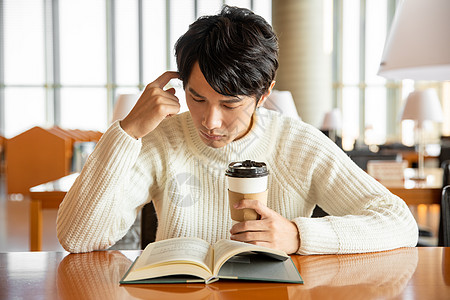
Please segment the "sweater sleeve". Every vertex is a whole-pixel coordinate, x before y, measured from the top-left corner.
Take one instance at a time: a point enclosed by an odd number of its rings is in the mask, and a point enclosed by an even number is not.
[[[80,174],[62,202],[58,211],[57,222],[57,236],[62,246],[69,252],[86,252],[108,248],[125,235],[137,216],[139,206],[143,205],[148,197],[148,188],[152,181],[151,176],[144,174],[135,166],[142,147],[141,140],[134,139],[121,129],[119,122],[115,122],[105,133],[88,159]]]
[[[330,215],[322,218],[312,218],[298,217],[293,220],[298,227],[301,243],[298,254],[331,254],[358,253],[380,251],[409,246],[416,246],[418,238],[418,228],[415,220],[405,202],[391,193],[383,186],[355,164],[349,157],[330,140],[313,129],[308,129],[303,139],[305,147],[298,152],[298,148],[294,153],[302,153],[302,163],[292,164],[302,169],[295,170],[296,174],[302,174],[299,185],[306,196],[305,200],[318,205]]]

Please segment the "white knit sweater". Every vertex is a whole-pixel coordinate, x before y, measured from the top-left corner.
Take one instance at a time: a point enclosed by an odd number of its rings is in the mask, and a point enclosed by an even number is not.
[[[347,155],[317,129],[299,120],[285,117],[275,112],[261,108],[256,111],[252,128],[246,136],[221,148],[211,148],[204,144],[198,135],[188,111],[165,120],[152,132],[140,140],[134,139],[122,130],[117,121],[104,134],[73,186],[67,194],[58,211],[57,234],[60,242],[65,249],[71,252],[83,252],[108,248],[125,235],[144,204],[153,200],[158,217],[157,240],[185,236],[195,236],[212,243],[230,236],[229,230],[232,224],[230,219],[225,171],[230,162],[248,159],[265,162],[270,170],[268,206],[296,224],[301,238],[298,254],[355,253],[377,251],[416,245],[418,236],[417,225],[406,204],[354,164]],[[323,218],[309,218],[316,204],[331,215]]]

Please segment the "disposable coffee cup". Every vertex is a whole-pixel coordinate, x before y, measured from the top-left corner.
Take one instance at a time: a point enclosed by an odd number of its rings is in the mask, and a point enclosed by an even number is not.
[[[231,216],[233,223],[260,219],[260,216],[252,209],[235,209],[234,204],[238,203],[243,199],[248,199],[257,200],[267,206],[267,196],[268,192],[267,188],[268,184],[268,178],[269,172],[265,163],[247,160],[240,162],[233,162],[229,164],[226,174],[228,181],[228,187],[229,205]]]

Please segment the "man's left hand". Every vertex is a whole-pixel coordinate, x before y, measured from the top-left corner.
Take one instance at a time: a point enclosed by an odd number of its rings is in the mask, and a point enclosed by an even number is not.
[[[261,216],[260,220],[245,221],[235,224],[230,231],[232,240],[246,242],[252,244],[259,245],[284,251],[288,254],[296,253],[300,245],[300,236],[296,224],[282,216],[258,201],[254,200],[242,199],[235,208],[240,209],[248,208],[253,209]]]

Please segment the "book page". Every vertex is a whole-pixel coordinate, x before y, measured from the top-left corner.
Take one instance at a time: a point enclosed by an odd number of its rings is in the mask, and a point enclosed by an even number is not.
[[[214,267],[213,274],[216,276],[220,268],[227,260],[233,256],[241,253],[250,252],[254,251],[264,253],[279,260],[286,260],[289,256],[282,251],[269,248],[236,241],[228,240],[219,240],[214,246]]]
[[[173,239],[163,240],[149,244],[136,262],[134,269],[138,269],[148,267],[154,265],[159,265],[170,262],[193,262],[202,266],[209,271],[212,260],[212,256],[209,243],[198,238],[175,238]]]

